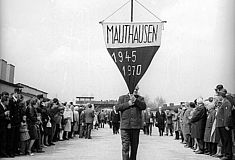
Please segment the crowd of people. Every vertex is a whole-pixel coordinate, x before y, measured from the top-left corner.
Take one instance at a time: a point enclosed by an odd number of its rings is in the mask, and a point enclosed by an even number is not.
[[[163,111],[161,105],[155,115],[149,111],[144,111],[142,116],[143,122],[143,130],[145,134],[150,135],[152,134],[152,125],[158,127],[159,135],[163,136],[164,131],[166,136],[170,135],[172,137],[175,132],[175,139],[179,140],[183,143],[185,148],[190,148],[197,154],[204,154],[220,158],[223,160],[232,160],[233,154],[233,147],[235,144],[234,140],[235,136],[234,132],[235,128],[235,99],[234,95],[227,93],[227,90],[221,85],[217,85],[215,91],[216,95],[204,100],[201,96],[192,102],[184,102],[175,110],[165,110]]]
[[[57,98],[51,99],[53,100],[45,99],[42,95],[38,95],[30,99],[25,101],[20,91],[17,87],[12,94],[5,92],[1,93],[0,106],[0,157],[13,157],[21,155],[34,155],[34,152],[41,153],[46,152],[42,149],[49,146],[55,145],[54,141],[55,142],[60,141],[67,140],[74,137],[78,133],[79,119],[78,112],[78,108],[74,107],[72,102],[68,103],[60,103]]]
[[[57,141],[63,141],[71,139],[77,136],[80,138],[91,139],[91,130],[93,129],[104,128],[104,124],[109,124],[110,128],[113,128],[113,134],[119,133],[120,119],[120,114],[116,111],[115,106],[112,111],[107,112],[103,110],[101,111],[95,111],[91,103],[78,106],[74,106],[72,101],[68,103],[66,102],[62,103],[56,98],[49,100],[42,95],[38,95],[25,101],[20,89],[16,88],[13,93],[3,92],[0,95],[0,157],[13,157],[23,155],[29,155],[33,156],[35,152],[38,153],[44,153],[44,148],[55,145]]]
[[[228,94],[226,89],[221,85],[217,85],[215,90],[216,94],[216,97],[211,97],[206,100],[199,98],[192,102],[183,104],[182,109],[178,111],[177,117],[175,123],[179,122],[181,127],[180,131],[182,139],[182,143],[185,143],[185,147],[190,148],[194,150],[196,154],[204,154],[212,156],[221,158],[223,160],[231,160],[233,156],[233,152],[234,132],[235,122],[234,118],[235,106],[234,96]]]
[[[74,106],[73,102],[65,103],[60,102],[57,98],[51,100],[43,97],[43,95],[38,95],[30,99],[25,101],[19,89],[15,89],[14,93],[10,94],[6,92],[0,93],[0,157],[13,157],[23,155],[34,155],[34,152],[40,153],[44,152],[43,148],[55,145],[55,142],[60,141],[69,140],[76,136],[80,138],[91,139],[91,129],[104,128],[104,124],[108,124],[113,130],[113,134],[119,134],[121,119],[121,110],[123,106],[118,105],[113,107],[113,109],[108,111],[103,110],[99,111],[95,111],[92,105],[88,104],[81,106]],[[205,154],[215,157],[219,157],[223,160],[231,160],[233,156],[232,148],[234,144],[235,112],[234,95],[228,94],[226,89],[221,85],[217,85],[215,90],[216,96],[203,100],[202,96],[191,102],[184,102],[175,110],[165,110],[160,106],[158,110],[155,114],[148,108],[141,111],[142,119],[140,126],[143,130],[144,134],[152,136],[152,127],[158,127],[159,132],[159,136],[171,136],[175,135],[175,139],[181,141],[185,148],[191,148],[197,154]]]

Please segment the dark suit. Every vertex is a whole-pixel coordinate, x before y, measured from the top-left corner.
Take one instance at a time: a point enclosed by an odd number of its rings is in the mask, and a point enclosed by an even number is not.
[[[161,111],[161,114],[158,110],[156,113],[156,117],[155,115],[156,119],[156,125],[159,129],[159,135],[162,136],[163,136],[163,134],[165,126],[166,116],[164,112],[165,111]]]
[[[122,154],[123,160],[136,160],[137,151],[139,142],[139,134],[141,126],[142,116],[142,115],[141,111],[147,108],[143,97],[137,95],[135,100],[134,105],[129,106],[128,102],[130,99],[129,95],[124,95],[119,97],[118,103],[116,106],[116,112],[120,111],[121,113],[121,129],[122,149]],[[131,151],[129,157],[129,148],[131,145]]]
[[[11,127],[11,128],[7,130],[9,131],[8,138],[8,144],[9,153],[14,155],[15,154],[19,153],[18,147],[19,145],[20,138],[20,134],[19,130],[21,121],[22,113],[22,111],[19,105],[20,101],[19,100],[15,100],[13,97],[9,99],[9,104],[8,106],[10,111]]]
[[[166,134],[167,136],[170,129],[170,133],[172,137],[173,135],[173,119],[172,121],[173,117],[173,114],[169,112],[167,112],[166,115]]]
[[[232,112],[232,107],[230,102],[225,98],[224,99],[221,106],[218,109],[216,119],[216,127],[218,128],[220,137],[221,139],[222,144],[225,156],[229,158],[232,158],[232,138],[231,123],[230,123]],[[225,127],[230,127],[230,129],[228,130],[225,129]]]
[[[105,113],[103,112],[102,111],[99,115],[100,122],[101,128],[104,128],[105,118]]]
[[[230,124],[229,125],[233,127],[234,130],[235,128],[235,107],[234,109],[235,105],[235,97],[231,96],[232,95],[227,95],[226,97],[231,104],[232,108],[232,114],[229,121],[230,121]],[[235,134],[234,135],[235,137]]]
[[[113,109],[111,113],[111,118],[113,129],[113,134],[117,134],[119,129],[120,120],[120,116],[119,112],[116,111],[116,114]]]
[[[7,115],[6,117],[5,113],[7,110],[7,108],[2,105],[0,101],[0,157],[2,154],[6,155],[6,151],[7,139],[6,141],[7,135],[7,125],[9,122],[9,120],[7,120]]]
[[[144,121],[146,125],[146,129],[145,127],[146,131],[146,134],[151,136],[152,135],[152,131],[153,119],[153,113],[151,112],[147,113],[149,112],[145,112],[144,115]]]
[[[85,111],[84,115],[85,117],[86,129],[85,138],[86,138],[90,139],[91,137],[91,131],[93,123],[94,115],[94,110],[90,109],[92,108],[87,108]]]

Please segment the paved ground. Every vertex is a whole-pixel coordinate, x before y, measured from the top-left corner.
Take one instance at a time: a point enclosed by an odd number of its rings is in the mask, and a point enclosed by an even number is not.
[[[43,149],[47,152],[43,153],[37,153],[33,156],[22,156],[13,158],[16,160],[50,160],[62,160],[66,159],[71,160],[121,160],[121,142],[120,135],[113,135],[112,130],[105,126],[107,128],[92,131],[92,139],[80,139],[77,137],[71,140],[57,142],[55,146],[53,146]],[[178,140],[174,140],[174,137],[170,136],[166,136],[162,137],[158,136],[158,130],[154,127],[152,136],[145,135],[141,131],[140,137],[140,141],[138,153],[137,158],[139,160],[215,160],[219,159],[204,155],[196,155],[191,149],[185,148]],[[7,160],[6,159],[1,160]]]

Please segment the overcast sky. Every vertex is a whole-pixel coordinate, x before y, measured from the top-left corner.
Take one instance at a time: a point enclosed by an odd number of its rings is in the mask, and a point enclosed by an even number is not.
[[[122,94],[126,94],[128,90],[124,80],[115,64],[106,49],[104,41],[102,27],[98,22],[106,18],[122,5],[128,1],[124,0],[86,0],[0,0],[0,11],[1,21],[0,58],[4,59],[15,66],[15,83],[19,82],[39,89],[49,93],[48,98],[57,97],[64,101],[74,100],[75,96],[94,96],[96,100],[116,99]],[[158,96],[162,96],[168,103],[172,102],[177,103],[181,101],[191,101],[200,96],[206,97],[214,95],[214,89],[217,84],[223,84],[229,92],[235,93],[235,72],[234,67],[235,53],[235,21],[234,15],[235,4],[235,0],[143,0],[139,0],[141,3],[160,18],[167,21],[162,32],[162,39],[161,46],[154,58],[147,71],[139,83],[140,93],[153,99]],[[135,2],[134,13],[134,21],[159,21],[157,19]],[[130,3],[113,16],[106,20],[107,22],[120,21],[130,21]]]

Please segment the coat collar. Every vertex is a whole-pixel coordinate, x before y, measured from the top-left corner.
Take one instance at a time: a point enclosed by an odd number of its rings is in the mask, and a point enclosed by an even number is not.
[[[0,103],[4,110],[6,110],[6,106],[1,102]]]

